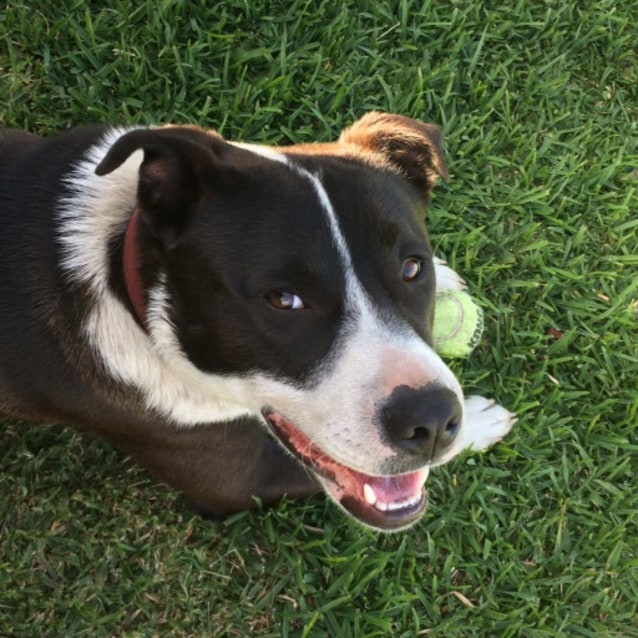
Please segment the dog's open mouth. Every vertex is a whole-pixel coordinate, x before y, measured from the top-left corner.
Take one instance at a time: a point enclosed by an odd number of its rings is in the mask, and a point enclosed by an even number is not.
[[[383,530],[396,530],[407,527],[419,519],[425,508],[426,502],[426,491],[424,485],[429,472],[427,467],[411,473],[388,476],[370,476],[343,465],[325,453],[294,425],[277,412],[265,412],[265,416],[275,435],[293,455],[317,476],[331,497],[355,518],[372,527]]]

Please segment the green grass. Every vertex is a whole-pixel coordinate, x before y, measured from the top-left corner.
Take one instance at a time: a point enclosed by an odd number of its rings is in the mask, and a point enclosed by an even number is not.
[[[415,530],[381,537],[357,527],[320,496],[302,504],[284,504],[272,511],[244,513],[220,524],[194,517],[179,498],[101,442],[81,438],[71,430],[7,422],[0,435],[0,635],[10,637],[282,636],[297,637],[615,637],[638,636],[638,214],[638,3],[560,1],[503,3],[366,0],[359,2],[270,1],[180,2],[81,2],[31,3],[17,0],[0,11],[0,123],[44,133],[88,122],[199,122],[232,138],[275,143],[327,140],[370,108],[392,111],[439,123],[444,130],[452,180],[437,190],[430,215],[432,243],[467,279],[486,311],[486,334],[471,359],[454,364],[469,391],[492,396],[521,415],[517,428],[507,440],[484,455],[462,457],[431,475],[429,512]]]

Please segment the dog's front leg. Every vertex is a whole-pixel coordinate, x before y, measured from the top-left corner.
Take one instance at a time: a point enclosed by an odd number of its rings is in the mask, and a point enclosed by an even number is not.
[[[463,423],[461,431],[448,452],[443,455],[437,464],[445,463],[464,449],[480,451],[501,440],[512,428],[516,421],[516,416],[491,400],[477,395],[465,398]],[[447,265],[445,261],[435,257],[434,262],[437,292],[444,290],[464,290],[468,287],[462,277]]]
[[[465,398],[463,420],[460,432],[449,450],[443,454],[441,458],[437,460],[436,465],[445,463],[464,450],[481,451],[504,438],[512,428],[517,419],[515,414],[511,413],[493,400],[478,396],[471,396]]]
[[[435,256],[433,260],[434,264],[436,283],[436,291],[439,292],[445,290],[455,290],[455,291],[467,289],[467,285],[463,278],[455,271],[449,267],[445,261]]]

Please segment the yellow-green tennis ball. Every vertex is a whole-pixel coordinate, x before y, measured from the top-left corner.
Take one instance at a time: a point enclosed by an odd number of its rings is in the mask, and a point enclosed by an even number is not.
[[[483,329],[483,313],[481,308],[475,303],[470,295],[463,291],[444,290],[436,294],[435,301],[433,332],[434,347],[438,354],[444,357],[467,357],[478,343],[481,337]]]

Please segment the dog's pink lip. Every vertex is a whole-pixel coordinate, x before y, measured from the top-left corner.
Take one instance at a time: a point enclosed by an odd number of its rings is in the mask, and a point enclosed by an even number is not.
[[[426,493],[424,485],[428,475],[428,467],[409,473],[386,476],[371,476],[342,464],[323,451],[292,423],[276,411],[267,411],[265,415],[275,435],[290,452],[317,475],[326,490],[334,500],[353,516],[369,526],[383,530],[391,530],[407,527],[420,518],[426,506]]]

